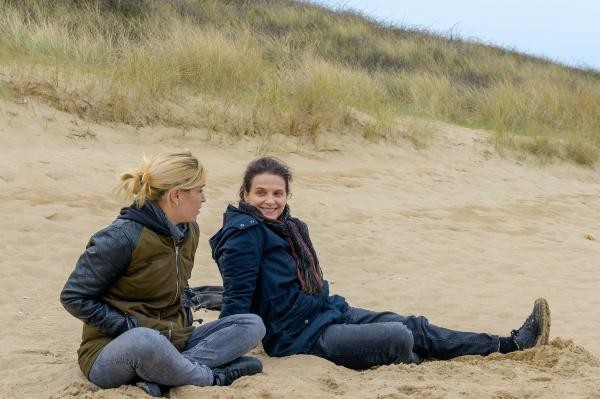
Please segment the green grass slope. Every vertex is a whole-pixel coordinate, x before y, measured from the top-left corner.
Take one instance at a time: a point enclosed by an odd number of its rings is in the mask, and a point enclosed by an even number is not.
[[[496,47],[436,36],[430,33],[387,26],[352,13],[330,11],[312,4],[283,0],[52,0],[0,0],[0,96],[17,99],[33,95],[61,109],[98,121],[114,121],[137,125],[158,124],[206,128],[218,133],[260,135],[281,134],[314,138],[326,130],[394,140],[400,135],[396,119],[402,115],[489,129],[496,132],[498,145],[518,146],[543,157],[558,157],[589,165],[596,163],[600,149],[600,72],[571,68]],[[368,115],[367,121],[355,115]]]

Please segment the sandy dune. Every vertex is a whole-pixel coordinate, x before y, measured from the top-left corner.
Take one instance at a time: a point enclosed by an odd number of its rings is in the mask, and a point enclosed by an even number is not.
[[[600,268],[600,175],[597,171],[560,163],[541,167],[533,161],[498,156],[483,132],[441,125],[430,148],[418,152],[407,143],[397,145],[369,143],[356,138],[326,137],[315,146],[276,137],[276,155],[289,162],[296,174],[291,202],[293,213],[308,222],[325,273],[335,293],[343,294],[353,306],[427,315],[433,323],[453,328],[505,334],[522,323],[537,296],[547,297],[552,311],[551,346],[504,356],[468,357],[416,366],[396,365],[360,372],[345,369],[315,357],[268,358],[259,347],[253,352],[264,361],[264,374],[239,380],[227,388],[183,387],[171,390],[171,398],[333,398],[342,396],[364,398],[600,398]],[[137,163],[141,154],[185,148],[197,153],[209,170],[208,201],[200,216],[202,237],[191,285],[219,284],[218,273],[209,255],[207,239],[219,228],[223,209],[235,197],[244,165],[266,146],[262,139],[207,139],[207,132],[176,129],[97,125],[33,102],[22,104],[0,101],[0,326],[0,398],[144,398],[144,394],[134,386],[102,391],[87,382],[78,369],[75,352],[80,342],[81,323],[63,311],[57,296],[90,234],[111,222],[123,204],[111,194],[119,172]],[[197,315],[208,320],[218,317],[214,311]]]

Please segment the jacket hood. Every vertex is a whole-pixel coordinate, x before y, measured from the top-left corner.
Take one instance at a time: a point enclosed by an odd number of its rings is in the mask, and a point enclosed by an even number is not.
[[[153,201],[147,200],[141,208],[134,204],[133,204],[128,207],[122,208],[118,217],[120,219],[130,220],[139,223],[160,235],[172,237],[175,243],[179,244],[188,236],[188,224],[184,223],[174,225],[168,220],[160,207]]]
[[[241,210],[230,204],[223,215],[223,227],[218,231],[208,240],[211,247],[213,258],[214,258],[216,252],[220,246],[223,236],[228,229],[234,226],[239,229],[243,229],[263,222],[254,216]]]
[[[227,207],[225,212],[223,216],[223,224],[224,226],[231,222],[231,221],[234,217],[238,217],[240,215],[244,215],[253,216],[250,214],[245,212],[239,208],[234,206],[234,205],[229,204]]]

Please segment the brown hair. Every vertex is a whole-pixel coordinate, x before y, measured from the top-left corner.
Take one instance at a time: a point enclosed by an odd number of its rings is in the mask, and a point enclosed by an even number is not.
[[[242,184],[239,191],[240,199],[244,200],[244,193],[249,192],[251,188],[253,178],[258,175],[263,174],[270,174],[280,176],[284,179],[286,193],[289,197],[290,191],[289,187],[292,180],[292,175],[290,169],[284,162],[272,157],[261,157],[250,162],[245,171]]]

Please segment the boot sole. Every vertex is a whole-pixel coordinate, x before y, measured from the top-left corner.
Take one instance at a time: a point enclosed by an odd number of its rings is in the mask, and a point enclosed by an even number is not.
[[[148,395],[152,397],[162,397],[162,392],[158,384],[145,381],[140,381],[134,385],[143,391]]]
[[[535,347],[548,344],[549,340],[549,336],[551,323],[551,319],[549,306],[547,302],[544,298],[538,298],[535,302],[533,311],[539,321],[539,327],[540,329],[535,343]]]

